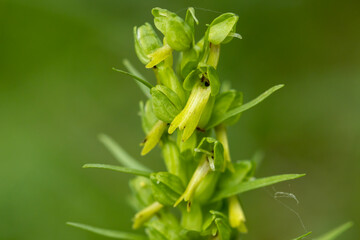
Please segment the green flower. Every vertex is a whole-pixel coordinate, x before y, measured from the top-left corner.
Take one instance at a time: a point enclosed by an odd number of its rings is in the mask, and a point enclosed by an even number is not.
[[[215,186],[217,179],[217,175],[207,175],[211,172],[220,172],[224,171],[225,162],[224,161],[224,155],[222,144],[216,140],[207,136],[205,139],[204,137],[196,149],[195,147],[195,159],[199,160],[199,163],[187,186],[185,192],[181,196],[176,202],[173,206],[176,206],[183,200],[189,203],[187,205],[187,210],[190,211],[193,200],[196,192],[199,188],[202,183],[203,186],[200,191],[197,195],[203,198],[201,202],[203,203],[211,197],[213,189],[209,188],[209,186]],[[203,197],[205,193],[207,197]]]
[[[162,32],[167,43],[171,48],[177,51],[184,51],[190,48],[193,40],[193,29],[181,18],[175,14],[165,9],[157,8],[152,9],[152,13],[154,17],[154,22],[157,29]]]
[[[145,24],[139,27],[134,27],[135,50],[138,57],[143,64],[147,64],[150,62],[150,58],[148,56],[150,55],[156,50],[160,48],[162,44],[160,40],[152,27],[149,23],[145,23]]]
[[[211,88],[205,83],[199,81],[194,87],[186,104],[183,110],[175,117],[170,126],[167,133],[171,134],[178,128],[183,131],[182,136],[182,141],[186,141],[193,133],[196,128],[201,117],[201,115],[206,105],[211,93]]]
[[[229,198],[228,197],[229,213],[229,222],[231,227],[234,228],[238,229],[239,232],[243,233],[247,233],[247,229],[245,223],[246,219],[243,211],[237,196],[233,196]]]
[[[214,96],[219,93],[220,83],[216,71],[213,66],[202,66],[195,70],[190,73],[184,81],[183,85],[184,89],[192,91],[189,98],[183,110],[175,117],[170,126],[168,131],[171,135],[178,127],[180,130],[184,130],[182,136],[182,141],[186,141],[192,134],[198,125],[210,97],[210,95]],[[206,125],[207,121],[202,123],[202,125]],[[209,110],[211,114],[211,107]],[[208,117],[204,119],[208,119]]]
[[[238,16],[232,13],[226,13],[221,15],[215,19],[213,21],[210,25],[208,31],[208,41],[211,43],[216,45],[223,44],[227,43],[231,41],[233,37],[241,38],[241,36],[235,32],[236,30],[236,24],[238,20]]]
[[[143,142],[142,141],[143,148],[141,154],[141,155],[145,155],[149,152],[157,145],[161,138],[167,127],[167,123],[163,122],[164,121],[159,120],[153,127],[147,135]]]
[[[186,19],[188,21],[185,21],[174,13],[171,12],[165,9],[157,8],[152,9],[152,13],[154,17],[154,23],[156,27],[159,31],[163,33],[164,37],[163,46],[155,51],[148,55],[151,61],[146,65],[146,68],[151,68],[155,66],[164,60],[171,55],[173,50],[178,51],[185,51],[189,49],[193,43],[194,33],[193,35],[194,29],[193,23],[194,19],[193,11],[187,11],[191,13],[188,13]]]

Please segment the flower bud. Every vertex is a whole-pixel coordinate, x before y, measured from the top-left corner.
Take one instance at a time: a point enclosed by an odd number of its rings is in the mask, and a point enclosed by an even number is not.
[[[138,57],[143,64],[145,64],[149,63],[150,59],[149,59],[148,55],[152,53],[159,48],[160,48],[162,44],[160,40],[152,27],[149,23],[145,23],[145,24],[139,27],[134,27],[135,50]]]
[[[167,87],[162,85],[157,85],[151,89],[152,101],[152,107],[154,112],[158,119],[159,119],[167,123],[170,123],[182,109],[183,107],[182,103],[177,94]]]
[[[175,14],[165,9],[157,8],[152,9],[152,13],[154,17],[154,21],[155,25],[160,32],[162,32],[169,46],[173,49],[177,51],[184,51],[190,48],[193,40],[193,33],[191,27],[181,18]]]
[[[149,132],[144,140],[141,145],[143,145],[144,146],[142,150],[141,155],[145,155],[155,147],[160,140],[163,134],[167,127],[167,123],[164,122],[160,120],[157,121],[157,122],[152,128]]]
[[[229,222],[231,227],[233,228],[237,228],[239,232],[243,233],[247,233],[247,229],[245,223],[246,219],[243,211],[237,196],[233,196],[228,198],[229,210]]]
[[[232,13],[225,13],[214,19],[212,23],[210,24],[208,32],[208,41],[216,45],[223,44],[227,43],[231,41],[233,37],[236,37],[241,38],[241,36],[235,32],[236,30],[236,24],[238,20],[238,16]]]
[[[183,192],[184,192],[184,187],[181,179],[178,177],[168,172],[160,172],[156,173],[153,173],[150,175],[151,185],[153,193],[154,198],[159,202],[164,205],[168,206],[172,206]]]

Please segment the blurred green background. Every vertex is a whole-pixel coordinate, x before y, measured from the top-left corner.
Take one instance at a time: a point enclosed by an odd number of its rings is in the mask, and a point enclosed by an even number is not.
[[[145,98],[132,80],[112,71],[112,66],[123,68],[121,61],[126,57],[137,66],[148,79],[154,80],[151,72],[145,70],[136,58],[133,48],[132,27],[147,21],[152,23],[151,8],[157,6],[169,9],[183,16],[187,6],[195,6],[201,29],[221,12],[231,11],[239,15],[238,31],[244,40],[235,40],[223,47],[219,68],[221,79],[232,81],[233,87],[244,92],[246,102],[275,84],[283,83],[287,86],[255,108],[245,113],[239,123],[230,129],[230,138],[233,159],[249,159],[259,148],[266,153],[258,177],[284,173],[308,173],[302,179],[243,194],[242,200],[248,222],[249,234],[242,239],[289,240],[312,229],[314,237],[348,220],[354,221],[356,225],[340,239],[359,239],[360,207],[360,39],[360,1],[310,0],[241,0],[159,1],[150,0],[134,1],[108,0],[0,0],[0,238],[6,240],[45,239],[105,239],[65,225],[66,221],[76,221],[98,226],[130,231],[133,213],[126,203],[129,176],[106,171],[81,169],[82,164],[92,162],[117,164],[112,157],[96,138],[99,133],[107,133],[119,142],[132,155],[140,159],[140,143],[144,137],[138,116],[138,101]],[[157,150],[140,160],[155,169],[164,169]],[[275,191],[290,192],[297,196],[299,204],[291,199],[274,199]]]

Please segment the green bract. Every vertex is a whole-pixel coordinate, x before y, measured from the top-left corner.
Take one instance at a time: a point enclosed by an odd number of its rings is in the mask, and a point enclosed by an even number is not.
[[[159,119],[165,122],[170,123],[182,109],[183,105],[180,99],[175,92],[165,86],[159,85],[157,85],[157,86],[151,89],[152,101],[152,107],[154,112],[158,119]]]
[[[151,185],[153,193],[154,196],[157,201],[164,205],[168,206],[172,206],[184,191],[184,187],[182,182],[180,178],[170,173],[166,172],[161,172],[157,173],[154,173],[150,175]]]
[[[236,156],[230,156],[230,146],[227,135],[227,128],[238,121],[243,112],[255,106],[284,85],[276,85],[250,101],[243,104],[243,97],[241,92],[224,88],[217,72],[221,45],[227,43],[234,37],[239,37],[235,30],[238,16],[232,13],[222,14],[210,23],[205,33],[196,41],[194,32],[198,22],[193,8],[188,9],[184,20],[176,14],[165,9],[155,8],[152,11],[156,28],[165,36],[161,41],[149,23],[134,28],[135,50],[140,61],[156,75],[154,81],[147,80],[125,59],[124,64],[128,72],[118,69],[113,69],[134,79],[148,99],[140,103],[140,116],[145,137],[142,146],[141,155],[145,155],[157,146],[161,147],[161,152],[167,171],[146,166],[147,161],[139,162],[124,151],[114,140],[103,134],[99,138],[110,151],[122,166],[102,164],[85,164],[84,168],[113,170],[117,173],[136,175],[130,182],[131,197],[127,198],[129,203],[134,208],[133,229],[143,229],[142,233],[132,233],[98,228],[78,223],[67,224],[109,237],[132,240],[238,240],[239,235],[247,233],[245,213],[250,215],[254,213],[244,211],[240,197],[248,191],[301,177],[304,174],[285,174],[259,178],[254,177],[255,170],[258,166],[259,157],[255,157],[252,161],[232,161]],[[352,224],[346,224],[325,235],[320,239],[333,239]],[[244,150],[241,143],[232,144]],[[179,56],[178,62],[173,60],[173,55]],[[109,182],[119,188],[124,186]]]

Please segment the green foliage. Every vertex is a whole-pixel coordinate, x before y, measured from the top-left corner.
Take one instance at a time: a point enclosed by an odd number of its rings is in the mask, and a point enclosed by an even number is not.
[[[222,88],[217,68],[221,45],[230,42],[234,37],[241,38],[236,32],[238,16],[232,13],[222,14],[211,23],[199,42],[195,41],[195,26],[198,22],[193,7],[187,10],[185,20],[176,14],[165,9],[156,8],[152,10],[155,26],[163,35],[162,42],[149,23],[134,28],[135,51],[140,61],[154,72],[157,84],[154,86],[145,79],[141,75],[127,60],[123,63],[130,73],[116,69],[116,71],[131,77],[137,82],[148,99],[145,104],[140,102],[140,114],[145,137],[141,155],[145,155],[157,146],[161,148],[167,172],[154,172],[131,157],[107,135],[101,135],[100,140],[123,166],[100,164],[85,164],[83,168],[98,168],[136,175],[130,182],[132,194],[130,204],[137,212],[133,220],[133,229],[143,228],[149,240],[173,240],[212,239],[228,240],[236,239],[238,235],[247,233],[246,220],[238,195],[252,190],[301,177],[306,174],[285,174],[255,179],[254,175],[262,157],[258,154],[250,161],[231,161],[227,133],[227,126],[234,124],[238,121],[243,112],[253,107],[284,86],[282,84],[274,86],[253,100],[243,104],[243,94],[239,91]],[[142,235],[131,234],[96,228],[81,224],[69,223],[70,225],[110,237],[122,239],[144,239]],[[330,240],[349,227],[347,223],[319,239]],[[180,52],[177,66],[173,67],[173,51]],[[309,233],[297,238],[305,238]]]
[[[99,134],[99,139],[120,163],[126,167],[132,168],[145,171],[150,171],[150,169],[137,161],[133,158],[120,146],[111,138],[108,136],[104,134]]]
[[[261,102],[273,93],[278,90],[284,86],[285,85],[281,84],[273,87],[269,89],[256,98],[251,101],[247,103],[234,108],[223,114],[210,120],[210,121],[206,128],[209,129],[214,127],[218,125],[224,121],[232,117],[249,109]]]
[[[347,222],[337,227],[329,232],[324,234],[319,237],[316,238],[316,240],[333,240],[338,239],[338,235],[339,236],[344,232],[346,231],[353,226],[353,222]]]
[[[135,80],[139,82],[150,89],[154,86],[145,80],[135,75],[119,69],[113,68],[112,68],[113,70],[123,74],[126,75],[130,76]]]
[[[130,233],[119,231],[106,229],[95,227],[88,225],[79,223],[71,222],[67,222],[67,225],[82,229],[88,231],[107,237],[116,239],[131,240],[143,240],[147,239],[145,236],[132,233]]]
[[[295,179],[306,175],[304,174],[282,174],[284,175],[280,175],[263,178],[247,181],[241,182],[240,184],[232,186],[227,186],[217,191],[212,201],[218,201],[224,198],[225,198],[245,192],[256,189],[275,184],[284,181]]]
[[[294,239],[292,240],[299,240],[305,238],[311,234],[313,232],[309,232],[305,234]]]
[[[129,168],[125,167],[111,165],[103,164],[86,164],[82,167],[85,168],[93,168],[106,169],[115,171],[125,173],[127,173],[135,175],[149,177],[151,173],[143,171]]]

